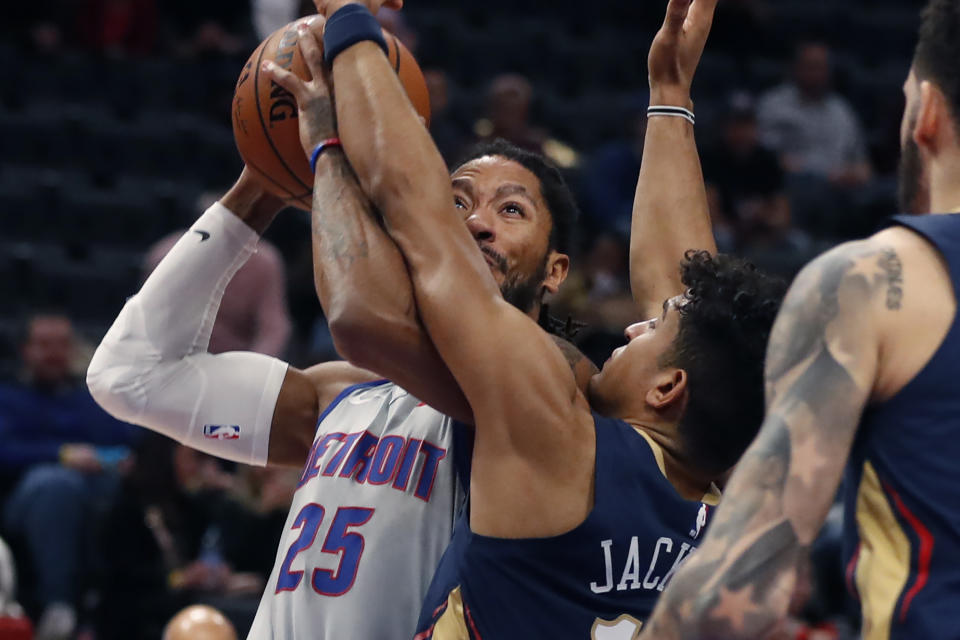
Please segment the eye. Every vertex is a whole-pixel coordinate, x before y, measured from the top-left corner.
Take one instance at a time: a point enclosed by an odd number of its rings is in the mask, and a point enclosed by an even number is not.
[[[454,196],[454,202],[455,208],[463,210],[468,209],[463,199],[458,196]]]
[[[525,212],[522,206],[515,203],[507,203],[502,207],[501,211],[509,216],[521,218],[525,217]]]

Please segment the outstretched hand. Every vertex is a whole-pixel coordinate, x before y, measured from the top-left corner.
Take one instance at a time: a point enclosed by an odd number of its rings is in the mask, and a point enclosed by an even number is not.
[[[376,14],[380,8],[384,7],[397,10],[401,9],[404,3],[404,0],[314,0],[314,4],[321,15],[328,17],[339,9],[348,4],[359,4],[366,7],[371,13]]]
[[[298,45],[311,77],[310,81],[304,81],[296,75],[271,61],[263,62],[262,70],[269,79],[292,94],[296,100],[299,112],[298,116],[301,145],[308,156],[319,143],[337,135],[335,111],[333,104],[322,52],[321,37],[324,22],[323,18],[316,18],[309,22],[303,22],[298,25]]]
[[[652,42],[649,54],[648,65],[651,100],[661,104],[687,106],[690,101],[690,91],[694,75],[702,55],[711,27],[718,0],[670,0],[663,25]]]

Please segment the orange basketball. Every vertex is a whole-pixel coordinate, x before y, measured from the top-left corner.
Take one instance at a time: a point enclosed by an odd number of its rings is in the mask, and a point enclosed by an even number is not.
[[[310,16],[295,21],[276,31],[264,40],[246,62],[236,85],[232,111],[234,137],[241,156],[248,167],[259,176],[265,187],[291,205],[307,210],[311,210],[313,177],[299,138],[298,111],[295,99],[289,92],[269,80],[260,71],[262,62],[270,60],[307,81],[310,75],[298,45],[297,25],[303,22],[322,17]],[[384,30],[390,64],[394,67],[416,111],[429,122],[430,113],[429,96],[423,74],[409,50],[391,34]]]

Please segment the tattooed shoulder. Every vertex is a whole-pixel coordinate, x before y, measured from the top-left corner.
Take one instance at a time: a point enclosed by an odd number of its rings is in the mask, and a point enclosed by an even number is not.
[[[591,374],[598,371],[596,366],[574,345],[570,342],[556,335],[551,335],[554,341],[560,349],[565,359],[573,371],[577,373],[579,368],[586,366],[590,368]]]
[[[894,248],[867,240],[844,244],[824,254],[811,263],[799,274],[787,295],[771,336],[767,365],[769,377],[775,379],[807,357],[826,339],[829,330],[841,329],[852,333],[863,328],[857,324],[863,321],[875,300],[882,299],[885,309],[899,311],[904,294],[903,264]]]

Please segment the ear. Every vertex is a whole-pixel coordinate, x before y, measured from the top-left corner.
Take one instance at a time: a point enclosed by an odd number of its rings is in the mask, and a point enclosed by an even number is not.
[[[923,80],[920,85],[920,97],[917,118],[913,133],[913,138],[917,145],[925,151],[936,153],[940,144],[941,128],[950,122],[947,103],[940,89],[928,80]]]
[[[659,411],[663,411],[679,404],[685,396],[688,378],[684,369],[668,368],[657,374],[654,386],[647,391],[646,400],[649,405]]]
[[[569,256],[552,250],[547,262],[546,277],[543,284],[545,290],[554,295],[561,285],[566,279],[569,273],[570,261]]]

